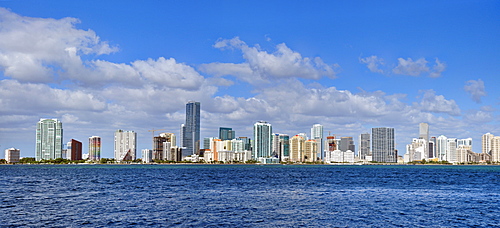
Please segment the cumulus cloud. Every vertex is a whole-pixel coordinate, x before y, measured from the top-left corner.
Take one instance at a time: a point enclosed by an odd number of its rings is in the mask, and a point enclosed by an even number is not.
[[[236,49],[242,51],[245,62],[240,64],[222,63],[215,63],[205,64],[200,67],[201,70],[216,75],[232,75],[237,76],[250,83],[254,78],[258,82],[268,80],[282,78],[295,78],[318,79],[322,77],[335,77],[335,73],[334,69],[337,65],[329,65],[324,63],[322,59],[318,57],[312,58],[304,57],[299,53],[292,50],[283,43],[277,45],[275,53],[269,53],[260,49],[259,46],[251,47],[237,37],[230,39],[220,39],[214,45],[215,48],[223,49]]]
[[[414,76],[420,76],[429,73],[428,76],[434,78],[440,77],[442,72],[446,70],[446,64],[442,62],[441,63],[437,57],[431,71],[427,63],[429,62],[425,58],[421,58],[415,61],[410,58],[405,59],[401,58],[398,58],[398,64],[392,71],[394,74]]]
[[[383,69],[379,69],[379,65],[383,65],[384,64],[384,60],[381,58],[376,57],[378,56],[371,55],[373,56],[363,58],[359,58],[359,61],[362,63],[366,64],[368,68],[371,72],[379,73],[383,73]]]
[[[467,81],[465,87],[464,85],[464,89],[471,97],[476,103],[481,103],[481,97],[487,96],[487,94],[485,90],[484,82],[480,79],[476,80],[471,80]]]
[[[446,64],[441,62],[440,62],[438,58],[436,58],[435,63],[437,63],[433,66],[432,71],[429,75],[429,77],[434,78],[440,77],[442,72],[446,69]]]
[[[68,71],[70,67],[81,62],[79,58],[74,57],[80,54],[97,54],[95,55],[108,54],[117,51],[117,48],[111,46],[106,42],[101,41],[93,30],[79,30],[74,26],[80,22],[74,18],[53,19],[33,18],[18,15],[4,8],[0,8],[0,67],[4,69],[4,75],[21,81],[30,82],[52,82],[54,73],[58,73],[60,68],[64,71]]]
[[[420,92],[424,94],[423,95],[420,103],[414,103],[414,106],[418,108],[423,111],[435,113],[445,113],[453,116],[457,116],[461,113],[460,109],[454,100],[448,100],[442,95],[436,95],[435,90],[426,90]]]
[[[393,73],[402,75],[419,76],[423,73],[427,72],[430,70],[427,66],[427,61],[423,58],[417,59],[419,60],[414,61],[410,58],[406,59],[406,60],[402,58],[398,58],[398,65],[393,69]]]

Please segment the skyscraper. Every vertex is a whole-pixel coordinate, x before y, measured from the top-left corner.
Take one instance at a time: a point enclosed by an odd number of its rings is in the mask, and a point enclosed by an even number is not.
[[[394,136],[394,128],[381,127],[379,128],[372,128],[372,157],[373,161],[382,162],[397,162],[397,155],[395,149]]]
[[[359,140],[359,150],[358,155],[362,160],[366,159],[366,156],[370,156],[371,155],[370,150],[370,134],[368,133],[364,133],[360,135]]]
[[[487,133],[482,136],[482,153],[491,155],[492,145],[492,140],[494,136],[494,135],[490,133]]]
[[[182,150],[182,157],[188,156],[194,154],[198,152],[200,148],[200,102],[189,101],[186,105],[186,121],[183,127],[182,136],[183,136],[182,141],[182,146],[186,148],[185,150]]]
[[[100,160],[101,158],[101,153],[100,155],[101,149],[101,138],[98,136],[92,136],[90,137],[89,138],[89,160],[96,161]]]
[[[438,138],[437,136],[436,147],[436,154],[437,158],[441,161],[447,161],[447,153],[448,143],[448,139],[446,136],[442,135],[441,134]]]
[[[311,129],[311,139],[315,140],[317,144],[316,146],[317,150],[317,155],[315,155],[315,157],[319,157],[322,160],[324,158],[323,138],[324,138],[323,127],[321,124],[314,124],[312,128]]]
[[[353,152],[355,151],[355,147],[354,142],[352,137],[341,137],[340,142],[340,150],[344,152],[348,150],[352,151]]]
[[[429,158],[427,156],[429,153],[429,125],[426,123],[420,123],[419,126],[419,139],[424,139],[425,141],[424,147],[424,151],[425,157]]]
[[[40,119],[37,125],[36,136],[36,161],[45,160],[52,160],[58,158],[62,158],[63,137],[63,133],[62,124],[59,120],[55,119]]]
[[[114,135],[114,157],[116,161],[122,161],[135,160],[136,158],[136,154],[137,134],[133,131],[129,131],[117,130]]]
[[[231,140],[235,138],[235,131],[231,130],[233,129],[231,128],[220,127],[219,130],[219,138],[222,140]]]
[[[299,135],[294,135],[290,140],[290,145],[289,143],[290,148],[290,152],[289,161],[294,162],[302,162],[304,157],[304,146],[306,139]]]
[[[254,142],[253,147],[252,158],[256,160],[259,158],[266,158],[271,156],[272,150],[272,125],[264,121],[259,121],[254,124]]]

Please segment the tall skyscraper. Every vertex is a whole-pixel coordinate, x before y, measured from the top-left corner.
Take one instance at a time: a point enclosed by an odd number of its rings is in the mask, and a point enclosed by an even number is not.
[[[252,158],[256,160],[259,158],[266,158],[271,157],[272,149],[272,125],[264,121],[259,121],[254,124],[254,142],[253,147]]]
[[[419,126],[419,139],[423,139],[425,140],[424,151],[425,157],[427,157],[429,153],[429,127],[428,123],[420,123]]]
[[[315,156],[319,158],[322,160],[324,157],[323,139],[324,137],[323,126],[320,124],[314,124],[312,128],[311,129],[311,139],[315,140],[317,144],[316,146],[317,150],[317,155]]]
[[[200,147],[200,106],[201,108],[200,102],[189,101],[186,105],[186,122],[183,128],[184,129],[182,133],[183,135],[182,142],[182,146],[186,148],[185,150],[182,150],[182,155],[183,157],[195,154],[199,151]]]
[[[55,119],[40,119],[37,125],[36,136],[36,161],[45,160],[52,160],[58,158],[62,158],[63,140],[63,133],[62,124],[59,120]]]
[[[366,159],[366,156],[370,156],[371,155],[370,150],[371,143],[370,142],[370,134],[368,133],[364,133],[360,135],[359,140],[359,150],[358,155],[362,160]]]
[[[491,161],[494,162],[500,162],[500,136],[493,136],[491,140],[491,151],[490,149]]]
[[[95,161],[99,161],[101,158],[101,138],[98,136],[93,136],[89,137],[89,160]]]
[[[394,144],[395,139],[394,128],[381,127],[379,128],[372,128],[372,157],[373,161],[382,162],[397,162],[397,154],[395,150],[395,142]]]
[[[136,156],[137,134],[133,131],[129,131],[117,130],[114,135],[114,157],[116,161],[121,161],[136,160]]]
[[[306,139],[299,135],[294,135],[290,140],[290,152],[289,161],[294,162],[303,162],[305,145],[304,146]]]
[[[219,138],[222,140],[231,140],[235,138],[235,131],[231,130],[233,129],[231,128],[220,127],[219,130]]]
[[[448,139],[446,136],[442,135],[441,134],[438,138],[437,136],[436,145],[436,154],[437,158],[441,161],[447,161],[447,157]]]
[[[68,159],[73,161],[82,160],[82,144],[81,142],[74,139],[71,139],[71,141],[67,143],[67,153]]]

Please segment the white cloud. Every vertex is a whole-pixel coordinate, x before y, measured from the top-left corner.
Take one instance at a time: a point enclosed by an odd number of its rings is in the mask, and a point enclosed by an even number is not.
[[[448,100],[442,95],[436,95],[434,90],[427,90],[423,91],[423,96],[420,103],[414,103],[414,106],[419,108],[421,110],[426,112],[439,113],[445,113],[453,116],[457,116],[461,113],[460,109],[454,100]]]
[[[52,19],[35,18],[25,17],[15,14],[4,8],[0,8],[0,22],[1,26],[0,33],[0,67],[4,69],[4,74],[15,79],[26,82],[49,82],[53,81],[52,75],[59,72],[59,66],[64,71],[71,71],[70,67],[81,62],[78,55],[83,54],[108,54],[118,50],[101,41],[94,31],[76,29],[75,25],[80,22],[74,18]]]
[[[432,70],[433,70],[429,75],[429,77],[434,78],[440,77],[442,72],[446,69],[446,64],[441,62],[440,62],[438,58],[437,57],[435,61],[436,65],[433,66]]]
[[[302,57],[300,53],[294,51],[289,48],[283,43],[277,45],[275,53],[269,53],[260,49],[258,46],[250,47],[244,42],[237,37],[230,39],[220,39],[214,45],[215,48],[224,49],[237,49],[242,51],[245,63],[240,64],[216,63],[204,64],[200,69],[208,73],[221,76],[224,75],[233,75],[241,78],[245,81],[250,82],[254,81],[259,82],[267,80],[282,78],[296,78],[319,79],[322,77],[335,77],[334,68],[339,66],[325,64],[322,59],[318,57],[312,58]]]
[[[376,57],[378,56],[371,55],[373,56],[363,58],[359,58],[359,61],[362,63],[366,64],[368,68],[371,72],[380,73],[384,73],[382,69],[379,69],[379,65],[383,65],[384,64],[384,60],[381,58]]]
[[[429,71],[429,69],[427,66],[427,61],[423,58],[421,58],[416,61],[413,61],[410,57],[406,60],[402,58],[398,58],[398,65],[393,69],[393,73],[403,75],[418,76]]]
[[[485,90],[485,86],[483,81],[480,79],[476,80],[471,80],[467,81],[465,87],[464,85],[464,90],[468,93],[469,93],[472,99],[477,103],[481,103],[481,97],[487,96],[487,94]]]

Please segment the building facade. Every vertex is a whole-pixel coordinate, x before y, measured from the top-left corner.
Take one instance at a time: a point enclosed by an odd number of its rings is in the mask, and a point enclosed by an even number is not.
[[[254,133],[253,154],[252,158],[256,160],[260,157],[262,157],[266,158],[271,156],[272,150],[272,128],[271,124],[264,121],[259,121],[254,124],[253,135]]]
[[[71,141],[67,143],[67,159],[73,161],[82,160],[82,142],[78,141],[74,139],[71,139]]]
[[[5,160],[9,163],[18,163],[20,160],[20,149],[10,148],[5,150]]]
[[[195,154],[199,151],[200,147],[200,116],[201,106],[200,102],[190,101],[186,104],[186,121],[183,127],[182,136],[182,145],[185,149],[183,151],[183,157]]]
[[[324,135],[323,126],[320,124],[314,124],[311,129],[311,139],[315,140],[317,144],[316,146],[317,150],[315,157],[316,157],[322,160],[324,159],[324,149],[323,145],[324,143],[324,139],[323,141]]]
[[[232,130],[232,128],[220,127],[219,130],[219,138],[222,140],[231,140],[235,138],[235,131]]]
[[[364,133],[360,135],[359,140],[359,148],[358,155],[361,160],[365,160],[366,158],[366,156],[370,156],[371,154],[370,148],[371,144],[370,141],[371,141],[370,137],[371,137],[369,133]]]
[[[98,136],[92,136],[90,137],[89,138],[89,142],[88,159],[92,161],[99,161],[101,158],[101,138]]]
[[[47,160],[52,160],[58,158],[62,158],[63,140],[63,131],[62,124],[59,120],[55,119],[42,119],[37,123],[36,136],[36,161]]]
[[[397,153],[395,149],[395,137],[394,128],[382,127],[378,128],[372,128],[372,157],[373,161],[380,162],[389,162],[387,163],[397,162]]]
[[[132,131],[129,131],[117,130],[114,135],[114,157],[116,161],[126,161],[135,160],[136,158],[136,154],[137,136],[136,132]]]

